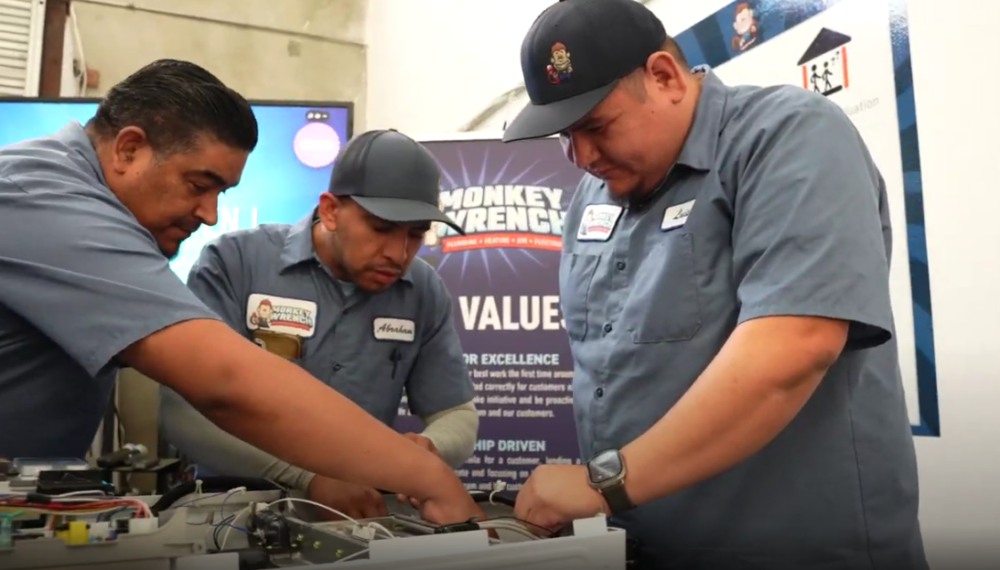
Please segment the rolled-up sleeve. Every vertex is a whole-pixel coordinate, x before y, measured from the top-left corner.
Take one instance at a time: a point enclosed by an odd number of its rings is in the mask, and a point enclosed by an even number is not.
[[[732,239],[735,275],[741,307],[739,322],[766,316],[818,316],[850,322],[847,350],[881,345],[892,337],[893,323],[889,294],[889,253],[879,208],[884,208],[885,185],[857,129],[840,109],[825,100],[818,101],[802,95],[803,100],[776,110],[768,128],[758,133],[734,176],[736,190]]]

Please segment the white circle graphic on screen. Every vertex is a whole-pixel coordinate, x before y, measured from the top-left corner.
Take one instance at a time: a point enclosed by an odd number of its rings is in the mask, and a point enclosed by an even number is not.
[[[329,124],[314,122],[302,127],[295,136],[293,144],[294,151],[298,159],[307,166],[314,168],[323,168],[333,163],[341,146],[341,141],[339,135]]]

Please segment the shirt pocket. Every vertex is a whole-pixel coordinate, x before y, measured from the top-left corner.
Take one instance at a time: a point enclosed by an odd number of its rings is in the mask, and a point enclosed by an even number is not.
[[[590,254],[570,253],[560,262],[559,273],[560,301],[565,327],[569,338],[576,341],[584,340],[588,329],[590,292],[596,270],[601,258],[601,254]]]
[[[635,344],[649,344],[686,341],[692,339],[702,327],[702,314],[694,254],[693,238],[690,233],[672,232],[653,247],[636,273],[631,293],[623,311],[630,336]]]

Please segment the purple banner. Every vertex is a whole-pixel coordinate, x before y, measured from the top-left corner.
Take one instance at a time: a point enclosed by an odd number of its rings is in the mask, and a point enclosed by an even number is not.
[[[558,271],[564,211],[583,174],[565,158],[558,139],[548,139],[505,144],[497,140],[473,140],[424,142],[441,165],[442,207],[467,233],[462,237],[441,223],[430,232],[419,255],[437,269],[452,295],[455,324],[459,331],[471,379],[476,387],[476,404],[481,418],[475,455],[457,471],[468,488],[486,490],[500,480],[516,491],[537,464],[578,462],[579,452],[573,416],[571,382],[573,367],[558,299]],[[403,431],[419,431],[420,421],[408,415],[404,401],[396,427]]]

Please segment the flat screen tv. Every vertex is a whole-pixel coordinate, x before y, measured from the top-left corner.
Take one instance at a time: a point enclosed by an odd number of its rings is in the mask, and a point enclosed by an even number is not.
[[[270,222],[293,223],[309,212],[327,186],[334,160],[340,148],[352,135],[353,106],[349,103],[251,101],[259,126],[259,144],[249,158],[240,184],[219,198],[219,223],[213,227],[203,227],[185,242],[170,265],[183,281],[203,246],[214,237],[222,233]],[[38,99],[0,98],[0,145],[51,134],[70,121],[85,123],[96,113],[97,99]]]

